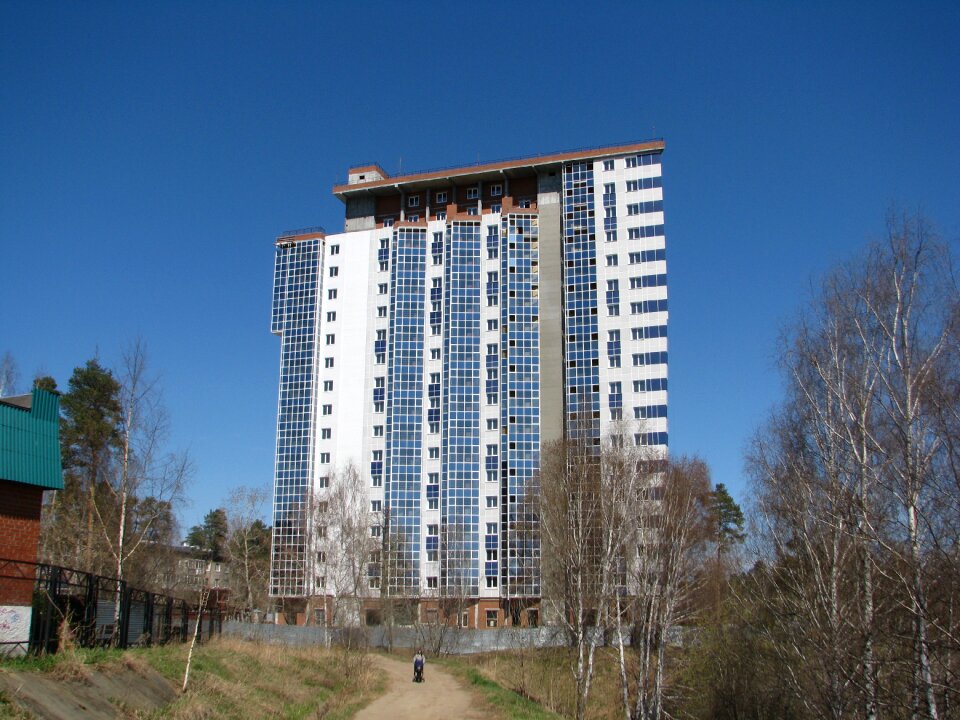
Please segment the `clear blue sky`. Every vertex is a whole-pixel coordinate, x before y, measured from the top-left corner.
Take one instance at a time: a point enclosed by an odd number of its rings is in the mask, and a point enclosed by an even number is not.
[[[320,224],[342,230],[342,206],[329,192],[353,162],[378,161],[389,171],[417,169],[662,136],[671,308],[671,450],[702,455],[741,501],[747,500],[742,458],[745,443],[781,393],[773,356],[778,329],[795,314],[815,277],[880,233],[889,203],[925,211],[954,245],[960,234],[960,8],[956,2],[862,3],[343,3],[40,3],[0,2],[0,348],[16,356],[24,383],[41,370],[66,385],[73,368],[97,353],[109,365],[138,334],[146,340],[164,383],[177,445],[190,448],[197,470],[183,524],[192,525],[234,485],[268,485],[272,478],[279,342],[269,331],[274,236],[284,229]]]

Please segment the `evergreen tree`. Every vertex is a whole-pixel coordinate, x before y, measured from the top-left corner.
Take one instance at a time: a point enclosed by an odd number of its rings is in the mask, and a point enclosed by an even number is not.
[[[226,557],[226,543],[229,531],[228,520],[226,512],[222,507],[210,511],[206,514],[201,525],[195,525],[189,531],[186,538],[187,544],[197,548],[214,561],[223,561]]]
[[[744,532],[744,517],[740,507],[731,496],[723,483],[718,483],[711,493],[710,500],[711,512],[713,517],[718,557],[724,555],[735,545],[742,542],[746,536]]]

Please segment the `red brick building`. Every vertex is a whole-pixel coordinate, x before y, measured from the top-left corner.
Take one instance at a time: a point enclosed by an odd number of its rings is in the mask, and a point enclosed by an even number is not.
[[[40,519],[44,491],[63,489],[59,434],[59,395],[34,388],[31,394],[0,399],[0,560],[36,562],[40,537]],[[0,606],[28,606],[32,602],[33,581],[9,577],[16,573],[0,572]]]

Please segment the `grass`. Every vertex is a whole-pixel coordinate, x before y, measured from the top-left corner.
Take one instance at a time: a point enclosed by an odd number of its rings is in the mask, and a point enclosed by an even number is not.
[[[557,720],[561,716],[545,708],[540,704],[497,682],[474,665],[476,656],[462,656],[455,658],[446,658],[436,661],[455,675],[469,684],[489,706],[493,707],[505,720]]]
[[[260,644],[222,638],[195,649],[188,690],[177,701],[151,715],[151,719],[196,720],[203,718],[249,719],[272,718],[298,720],[310,718],[346,719],[383,689],[361,656],[316,647],[298,648]],[[180,644],[135,652],[159,672],[177,683],[181,682],[188,648]]]
[[[298,648],[260,644],[224,638],[195,647],[188,689],[172,703],[149,714],[136,714],[143,720],[197,720],[212,718],[305,720],[310,719],[345,720],[384,690],[384,681],[373,673],[367,657],[360,654],[314,647]],[[63,680],[83,680],[95,668],[125,667],[141,673],[148,666],[170,681],[178,690],[182,683],[188,645],[172,644],[164,646],[126,650],[92,650],[72,649],[55,655],[4,660],[0,667],[11,670],[48,673]],[[0,694],[0,718],[20,720],[31,716],[21,711],[7,698]]]
[[[500,695],[484,686],[484,692],[491,692],[490,703],[505,709],[509,718],[550,718],[573,717],[576,703],[575,686],[571,670],[573,659],[570,648],[519,648],[515,650],[462,656],[443,662],[467,681],[477,686],[489,683],[508,695]],[[616,720],[623,717],[617,661],[611,648],[597,649],[594,674],[587,710],[587,720]],[[510,702],[515,697],[518,702]]]

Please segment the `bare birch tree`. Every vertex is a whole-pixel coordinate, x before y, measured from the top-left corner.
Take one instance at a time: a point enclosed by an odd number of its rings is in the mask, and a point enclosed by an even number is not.
[[[191,471],[190,460],[186,454],[164,454],[164,445],[169,433],[168,417],[162,403],[157,378],[149,373],[146,347],[142,341],[136,340],[123,355],[119,380],[120,423],[118,430],[117,456],[111,481],[105,485],[111,500],[107,505],[94,504],[94,511],[104,542],[114,561],[114,573],[118,581],[124,580],[127,573],[126,563],[152,538],[154,525],[164,521],[172,506],[181,500]],[[119,618],[119,600],[115,606],[115,621]],[[139,502],[148,498],[153,502]]]
[[[236,608],[246,618],[252,610],[264,608],[269,572],[269,559],[270,541],[269,528],[262,522],[271,495],[267,489],[241,486],[232,490],[229,495],[226,510],[228,526],[225,548],[231,571],[231,587]]]
[[[588,438],[559,442],[544,448],[539,485],[539,503],[535,504],[540,522],[544,550],[542,568],[545,603],[553,606],[554,615],[566,626],[575,654],[572,670],[576,686],[576,718],[584,718],[593,679],[596,649],[607,630],[615,628],[618,641],[621,672],[627,688],[622,620],[626,595],[629,591],[628,574],[640,532],[641,505],[652,480],[647,449],[633,446],[634,435],[624,423],[614,426],[599,448],[591,444]]]
[[[783,620],[775,645],[794,660],[788,663],[796,695],[813,716],[835,718],[854,712],[869,720],[879,717],[884,709],[899,714],[902,683],[910,688],[910,717],[939,718],[938,694],[946,698],[952,670],[943,653],[956,647],[949,610],[956,591],[947,589],[934,612],[928,594],[934,571],[950,565],[957,546],[956,517],[960,516],[951,457],[955,434],[957,371],[958,295],[949,255],[936,241],[923,217],[890,217],[885,241],[872,245],[862,258],[839,268],[827,278],[805,316],[789,333],[781,353],[788,382],[788,402],[755,442],[750,462],[759,497],[759,515],[772,560],[764,585],[773,616]],[[900,657],[900,617],[911,625],[908,660]],[[931,633],[935,632],[944,651],[936,658]],[[881,624],[877,602],[882,602],[889,616]],[[911,668],[904,683],[899,667]]]
[[[371,526],[379,526],[381,513],[371,510],[363,477],[357,467],[351,464],[330,475],[330,491],[327,497],[328,507],[327,517],[328,539],[321,546],[326,567],[326,577],[333,593],[332,614],[331,623],[336,626],[360,625],[362,619],[362,602],[369,594],[368,565],[372,554],[381,549],[381,539],[371,536]]]
[[[12,354],[8,350],[0,360],[0,397],[5,397],[16,393],[17,377],[17,364]]]
[[[694,599],[701,585],[706,564],[708,540],[712,537],[709,470],[701,460],[680,458],[666,462],[660,475],[640,474],[637,514],[636,557],[628,556],[626,566],[630,580],[628,586],[633,599],[632,613],[633,629],[631,645],[633,676],[628,678],[622,641],[617,644],[621,657],[621,677],[625,717],[629,720],[657,720],[665,716],[664,701],[669,688],[667,653],[668,646],[685,625],[692,624],[695,606]]]

